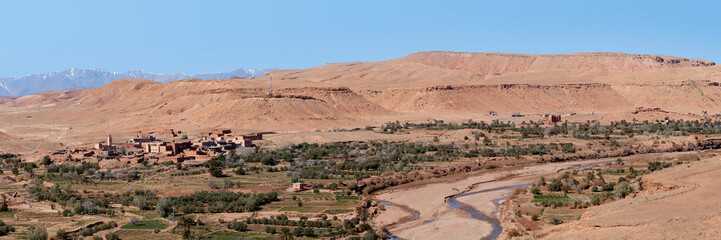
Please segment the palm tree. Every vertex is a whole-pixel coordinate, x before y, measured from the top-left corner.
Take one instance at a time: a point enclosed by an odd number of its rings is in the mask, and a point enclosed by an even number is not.
[[[188,217],[183,217],[183,219],[181,219],[180,225],[184,227],[185,229],[189,231],[191,226],[195,225],[195,221],[192,219]]]
[[[191,225],[192,227],[195,223],[196,222],[192,219],[188,217],[183,217],[178,221],[178,225],[184,228],[182,235],[183,235],[183,239],[190,239],[192,232],[190,231]]]
[[[278,238],[278,240],[292,240],[294,239],[292,235],[290,233],[290,229],[283,227],[282,229],[281,227],[281,232]]]

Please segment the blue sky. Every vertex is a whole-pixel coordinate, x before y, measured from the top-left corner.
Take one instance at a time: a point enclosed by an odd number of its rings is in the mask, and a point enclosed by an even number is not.
[[[528,53],[533,54],[609,51],[636,53],[661,54],[721,61],[721,29],[717,17],[721,4],[711,1],[414,1],[196,1],[24,1],[0,1],[0,77],[65,70],[72,67],[87,68],[102,68],[114,71],[141,69],[156,73],[186,73],[225,72],[240,68],[306,68],[334,62],[377,61],[401,57],[413,52],[433,50]]]

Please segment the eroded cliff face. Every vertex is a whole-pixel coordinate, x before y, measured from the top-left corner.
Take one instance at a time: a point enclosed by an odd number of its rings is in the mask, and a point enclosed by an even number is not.
[[[9,101],[9,105],[58,104],[66,103],[82,109],[139,112],[150,114],[181,114],[191,110],[192,114],[217,114],[221,111],[234,116],[233,105],[244,106],[243,119],[258,119],[264,116],[273,119],[312,118],[337,118],[342,115],[367,116],[397,112],[457,112],[482,113],[490,111],[535,113],[610,112],[641,107],[656,107],[675,112],[721,111],[718,105],[721,69],[709,61],[657,55],[614,53],[590,53],[539,55],[499,53],[419,52],[399,59],[370,63],[353,63],[331,64],[305,70],[276,71],[262,78],[237,80],[210,80],[188,79],[162,84],[148,80],[136,79],[119,80],[100,88],[83,90],[43,93]],[[267,85],[272,74],[276,88],[271,105],[248,99],[267,98]],[[286,101],[290,105],[304,104],[279,111]],[[313,112],[293,111],[295,109],[303,109]]]
[[[385,90],[370,99],[372,101],[389,109],[401,112],[464,112],[487,113],[491,111],[507,114],[514,112],[520,112],[525,114],[536,113],[589,111],[594,107],[592,102],[595,97],[600,99],[595,104],[596,111],[614,111],[619,110],[630,105],[628,101],[609,86],[604,84],[573,84],[551,85],[507,84],[492,85],[450,86]],[[606,98],[602,102],[600,98]]]
[[[507,114],[518,112],[525,114],[560,113],[606,113],[618,111],[625,111],[639,107],[655,107],[678,113],[694,113],[699,114],[703,111],[716,112],[721,111],[721,89],[718,82],[710,81],[684,81],[665,83],[638,83],[604,84],[599,83],[546,85],[524,84],[473,85],[461,86],[446,86],[392,89],[365,93],[370,100],[388,109],[400,112],[466,112],[485,113],[492,111]]]
[[[548,85],[567,83],[628,83],[695,80],[708,80],[721,81],[721,67],[710,61],[657,55],[614,53],[586,53],[543,55],[492,53],[434,52],[420,52],[401,58],[378,62],[364,62],[329,64],[308,69],[298,70],[280,70],[253,80],[259,83],[267,83],[269,76],[273,77],[274,84],[299,84],[321,86],[338,86],[347,87],[353,90],[381,90],[390,88],[431,87],[441,85],[533,84]]]
[[[639,54],[613,53],[587,53],[540,55],[497,53],[474,53],[452,52],[421,52],[408,55],[402,59],[408,61],[419,63],[430,66],[449,69],[469,71],[478,74],[499,74],[513,72],[519,72],[553,70],[583,71],[594,70],[625,72],[634,72],[653,69],[664,68],[693,67],[704,67],[716,65],[715,63],[704,60],[667,56]]]
[[[600,114],[621,111],[630,111],[638,107],[657,108],[678,113],[721,112],[721,83],[713,81],[683,81],[675,82],[606,84],[602,83],[562,84],[498,84],[476,85],[448,85],[355,91],[344,87],[305,87],[276,89],[272,96],[267,95],[268,90],[261,88],[245,88],[234,83],[221,80],[208,81],[187,81],[158,84],[134,80],[127,80],[96,89],[47,93],[22,97],[5,105],[29,106],[55,104],[44,109],[65,108],[71,112],[103,112],[110,118],[128,117],[124,113],[134,113],[138,116],[166,116],[207,121],[210,126],[221,120],[215,116],[222,116],[236,120],[263,119],[286,120],[321,119],[337,119],[383,115],[401,114],[409,112],[426,113],[430,116],[436,114],[440,117],[445,113],[466,113],[482,115],[491,111],[507,114],[518,112],[524,114],[563,113],[593,113]]]

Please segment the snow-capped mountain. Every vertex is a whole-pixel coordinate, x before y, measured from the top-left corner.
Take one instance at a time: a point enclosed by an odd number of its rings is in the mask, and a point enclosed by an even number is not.
[[[241,68],[231,72],[223,73],[211,73],[191,75],[181,73],[165,74],[159,74],[149,73],[142,70],[134,70],[120,73],[118,72],[112,72],[102,69],[83,69],[73,68],[59,72],[52,72],[41,74],[37,74],[21,77],[14,77],[0,78],[0,96],[20,96],[37,93],[41,92],[100,87],[118,79],[125,79],[134,78],[147,79],[163,83],[183,79],[226,79],[234,77],[258,77],[277,69],[264,69],[254,70]]]

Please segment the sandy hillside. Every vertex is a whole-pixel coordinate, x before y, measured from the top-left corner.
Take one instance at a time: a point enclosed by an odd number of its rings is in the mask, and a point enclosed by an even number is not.
[[[379,62],[330,64],[305,70],[280,70],[263,77],[261,82],[272,76],[274,82],[308,82],[338,86],[347,86],[387,109],[403,112],[483,112],[494,111],[506,114],[517,112],[533,113],[556,112],[588,112],[605,113],[642,107],[658,107],[668,111],[687,113],[698,113],[702,110],[713,112],[721,111],[716,100],[721,98],[721,93],[718,82],[721,78],[721,67],[709,61],[676,57],[618,53],[588,53],[544,55],[489,53],[423,52],[411,54],[402,58]]]
[[[2,103],[11,101],[15,99],[14,97],[2,96],[0,96],[0,104]]]
[[[7,152],[12,152],[16,153],[20,152],[25,153],[34,152],[39,150],[54,149],[59,149],[63,148],[63,145],[56,142],[51,141],[39,140],[31,140],[19,138],[0,132],[0,153]]]
[[[495,53],[433,52],[419,52],[401,58],[378,62],[365,62],[329,64],[304,70],[280,70],[258,79],[267,79],[269,75],[273,77],[274,82],[299,81],[341,85],[356,89],[368,89],[422,87],[441,85],[499,84],[516,83],[554,84],[561,83],[617,82],[658,81],[684,80],[693,79],[700,80],[719,77],[719,69],[713,62],[676,57],[618,53],[587,53],[542,55]],[[697,71],[692,69],[716,68],[714,71]]]
[[[719,201],[721,197],[721,183],[717,180],[721,171],[721,162],[716,157],[688,165],[682,165],[656,172],[644,177],[644,184],[646,188],[640,195],[591,208],[588,212],[584,214],[580,221],[574,222],[549,229],[543,234],[546,239],[596,239],[600,238],[609,239],[717,239],[721,238],[721,233],[717,227],[721,222],[721,205]]]
[[[365,119],[393,113],[346,88],[310,87],[278,89],[269,97],[265,88],[244,88],[240,82],[225,80],[184,80],[163,84],[147,80],[129,79],[119,80],[100,88],[46,93],[26,96],[0,106],[4,113],[0,118],[0,129],[10,134],[31,139],[57,141],[72,144],[84,141],[75,137],[103,136],[109,132],[121,136],[137,131],[147,132],[161,128],[172,128],[193,132],[204,131],[218,127],[245,129],[249,131],[274,131],[327,129],[335,127],[351,128],[365,126]]]
[[[700,119],[702,110],[712,114],[721,113],[721,67],[707,61],[675,57],[617,53],[591,53],[543,55],[488,53],[421,52],[401,58],[378,62],[346,63],[330,64],[303,70],[279,70],[258,78],[219,80],[181,80],[163,84],[143,79],[123,79],[99,88],[42,93],[0,101],[0,131],[21,139],[74,145],[96,140],[109,133],[122,137],[134,132],[170,128],[193,133],[214,128],[229,128],[244,132],[260,131],[309,132],[339,128],[349,129],[382,124],[389,121],[424,121],[432,119],[475,119],[492,120],[482,116],[490,111],[498,112],[503,119],[516,112],[529,116],[528,120],[538,120],[540,114],[549,113],[565,114],[574,113],[588,118],[570,117],[577,120],[600,119],[607,121],[636,118],[632,113],[637,108],[660,108],[653,114],[644,114],[650,119],[661,119],[667,116],[688,119]],[[273,94],[268,96],[272,77]]]

